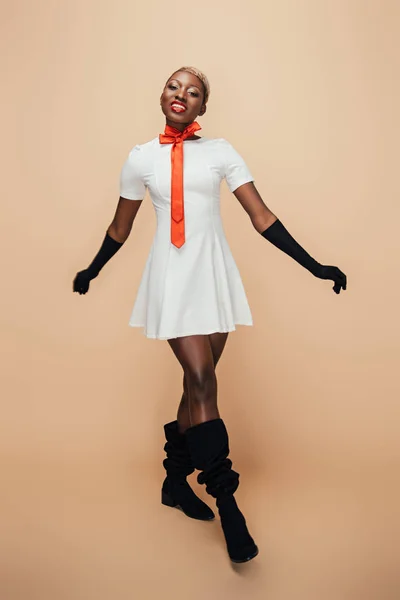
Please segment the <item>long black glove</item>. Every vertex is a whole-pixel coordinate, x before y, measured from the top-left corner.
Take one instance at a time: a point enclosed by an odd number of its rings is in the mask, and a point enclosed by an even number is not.
[[[309,271],[315,276],[322,279],[333,280],[335,284],[332,289],[339,295],[341,289],[346,290],[347,284],[347,280],[346,276],[341,270],[334,266],[329,266],[320,264],[305,251],[296,241],[286,229],[279,219],[260,234],[266,239],[278,248],[290,256]]]
[[[73,291],[84,295],[88,290],[90,281],[96,277],[102,268],[120,248],[124,242],[119,242],[113,239],[107,232],[103,241],[101,248],[88,268],[82,271],[78,272],[73,282]]]

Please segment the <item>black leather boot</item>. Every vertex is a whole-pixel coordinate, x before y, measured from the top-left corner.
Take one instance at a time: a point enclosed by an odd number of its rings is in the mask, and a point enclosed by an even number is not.
[[[164,425],[165,436],[167,441],[164,446],[167,456],[163,461],[167,474],[162,486],[161,499],[163,505],[179,508],[189,517],[201,520],[213,520],[215,516],[211,508],[200,499],[196,495],[185,478],[195,470],[187,447],[187,441],[185,435],[180,433],[178,427],[178,423],[176,420]]]
[[[197,477],[198,483],[206,485],[206,491],[216,499],[222,526],[230,559],[236,563],[245,562],[255,557],[259,551],[248,531],[245,519],[238,507],[233,495],[239,484],[239,474],[232,469],[232,461],[228,458],[229,452],[229,443],[228,434],[223,420],[218,418],[190,427],[185,432],[194,467],[202,471]]]

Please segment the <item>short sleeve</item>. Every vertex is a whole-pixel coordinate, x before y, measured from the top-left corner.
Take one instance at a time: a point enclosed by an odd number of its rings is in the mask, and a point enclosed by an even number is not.
[[[146,191],[146,187],[143,178],[143,161],[142,150],[139,145],[136,145],[130,152],[122,168],[120,176],[120,196],[127,199],[134,200],[141,200],[144,198]]]
[[[229,189],[232,193],[240,186],[248,182],[255,181],[243,158],[226,139],[222,139],[224,151],[225,175],[226,181]]]

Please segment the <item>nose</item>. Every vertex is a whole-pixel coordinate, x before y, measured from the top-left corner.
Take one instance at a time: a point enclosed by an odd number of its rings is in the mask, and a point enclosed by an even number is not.
[[[186,103],[186,99],[181,96],[177,94],[175,96],[176,100],[181,102]]]

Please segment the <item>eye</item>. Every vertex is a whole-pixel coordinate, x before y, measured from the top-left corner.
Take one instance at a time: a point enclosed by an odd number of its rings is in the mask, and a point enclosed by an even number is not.
[[[194,97],[198,97],[200,95],[196,92],[190,92]]]
[[[173,84],[169,84],[168,88],[169,87],[171,89],[175,89],[178,87]]]

